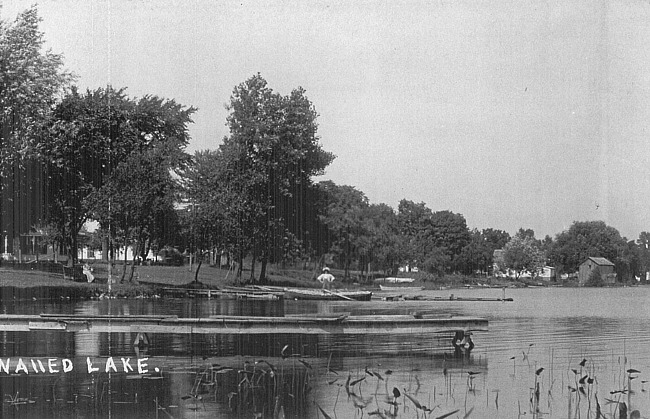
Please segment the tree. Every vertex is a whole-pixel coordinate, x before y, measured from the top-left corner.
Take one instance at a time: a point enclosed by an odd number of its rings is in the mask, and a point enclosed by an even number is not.
[[[18,239],[20,235],[28,232],[36,224],[47,224],[44,213],[49,203],[43,197],[44,177],[40,162],[34,152],[34,145],[39,137],[39,129],[50,113],[60,94],[72,79],[71,75],[63,70],[62,56],[43,50],[44,41],[43,34],[38,28],[40,20],[35,6],[19,14],[13,22],[0,21],[0,231],[14,239],[9,242],[20,244]],[[29,208],[29,212],[25,214],[25,208]]]
[[[418,204],[407,200],[401,200],[398,209],[398,216],[400,232],[406,236],[407,243],[411,256],[410,262],[422,262],[429,258],[429,253],[439,255],[441,249],[446,253],[446,258],[435,257],[437,265],[441,260],[446,262],[444,269],[448,271],[452,269],[454,264],[459,265],[458,257],[463,249],[470,241],[470,234],[464,218],[461,214],[455,214],[450,211],[438,211],[434,213],[423,203]]]
[[[331,246],[330,251],[337,256],[345,271],[344,277],[349,279],[349,273],[352,260],[359,255],[359,251],[364,247],[368,250],[370,246],[367,241],[368,231],[368,226],[364,221],[364,217],[369,205],[367,197],[355,188],[347,185],[337,185],[329,180],[318,183],[325,196],[325,210],[321,218],[322,222],[327,226],[331,236]]]
[[[502,230],[488,228],[482,230],[481,234],[485,240],[493,250],[501,249],[511,240],[510,234]]]
[[[191,164],[187,166],[182,175],[185,196],[190,206],[184,218],[184,233],[186,239],[199,254],[208,249],[224,251],[237,257],[238,266],[237,277],[241,276],[242,260],[244,255],[250,248],[250,239],[244,235],[244,224],[248,199],[244,196],[245,192],[239,193],[237,180],[241,180],[237,172],[230,172],[228,162],[231,158],[225,153],[231,149],[225,148],[220,148],[216,150],[204,150],[195,152]]]
[[[533,239],[535,239],[535,234],[534,230],[530,229],[525,229],[522,227],[521,226],[516,234],[522,237],[527,237]]]
[[[366,234],[359,239],[359,249],[360,265],[362,273],[366,270],[370,273],[371,265],[375,265],[375,269],[380,269],[386,271],[392,270],[406,255],[403,254],[401,247],[402,240],[398,233],[397,218],[393,209],[385,204],[372,204],[362,209],[361,219],[364,225],[361,230]]]
[[[319,142],[316,119],[318,115],[302,88],[294,89],[289,96],[281,96],[268,87],[265,80],[258,74],[235,87],[227,108],[230,112],[227,121],[231,134],[220,147],[233,158],[226,162],[226,171],[232,173],[232,185],[246,202],[246,208],[242,208],[243,234],[250,239],[253,258],[251,277],[255,274],[254,263],[259,259],[262,263],[259,280],[265,282],[267,263],[277,261],[281,256],[287,230],[288,217],[285,211],[287,199],[301,194],[312,185],[312,178],[323,173],[334,157],[331,153],[324,151]]]
[[[39,19],[36,7],[32,6],[17,17],[13,23],[0,21],[0,160],[0,175],[4,176],[13,163],[27,157],[33,157],[34,142],[39,138],[39,128],[55,103],[57,96],[72,79],[72,75],[62,70],[63,64],[62,57],[49,51],[42,52],[44,41],[43,33],[38,30]]]
[[[162,217],[174,211],[174,200],[177,195],[177,185],[170,175],[169,167],[162,163],[165,157],[161,155],[161,151],[153,149],[148,152],[134,153],[114,169],[109,181],[90,195],[87,202],[92,211],[92,218],[99,220],[105,226],[109,225],[120,235],[122,246],[125,250],[131,245],[133,252],[133,258],[140,257],[145,253],[146,243],[157,239],[155,223]],[[125,280],[127,265],[127,251],[124,255],[125,260],[121,281]],[[132,260],[129,281],[132,281],[136,260]]]
[[[514,271],[517,279],[524,273],[528,272],[535,276],[540,268],[544,266],[545,259],[543,254],[539,249],[534,238],[524,234],[517,234],[507,243],[504,249],[504,263],[506,268]]]
[[[638,245],[639,261],[640,266],[639,270],[644,277],[646,272],[650,271],[650,232],[644,231],[639,234],[638,240],[637,238],[636,243]]]
[[[450,261],[448,268],[453,268],[458,269],[459,265],[458,258],[463,248],[470,242],[471,236],[464,217],[460,214],[445,210],[446,211],[438,211],[433,213],[431,221],[433,229],[433,240],[436,248],[441,248],[445,249]]]
[[[418,203],[404,199],[398,204],[397,219],[399,232],[403,237],[405,249],[407,256],[400,262],[409,264],[413,266],[423,262],[427,257],[428,252],[433,250],[435,246],[431,239],[433,232],[432,220],[433,212],[428,208],[424,202]]]
[[[627,246],[626,241],[615,228],[608,226],[602,221],[589,221],[581,222],[575,221],[568,230],[558,234],[551,248],[549,256],[550,262],[562,272],[571,273],[576,272],[581,264],[589,257],[604,257],[618,265],[623,261],[618,258]]]
[[[492,263],[492,257],[494,249],[487,240],[483,233],[478,231],[476,228],[470,232],[471,237],[470,241],[461,251],[457,258],[458,269],[463,273],[468,275],[476,273],[477,271],[488,272],[489,269]]]
[[[448,253],[446,248],[435,247],[428,250],[424,260],[422,263],[424,268],[427,272],[441,276],[445,273],[445,271],[451,262],[451,258]]]
[[[600,268],[600,267],[596,266],[591,272],[589,276],[585,285],[587,286],[594,287],[600,287],[604,286],[605,282],[602,275]]]
[[[155,195],[172,193],[170,172],[181,169],[189,157],[183,150],[189,142],[187,127],[195,110],[155,96],[146,96],[138,100],[127,97],[124,89],[115,90],[111,86],[80,94],[74,87],[55,109],[43,131],[42,141],[38,143],[38,151],[43,160],[49,162],[46,169],[49,181],[50,201],[50,219],[60,232],[71,263],[76,260],[77,235],[84,223],[91,217],[99,222],[102,229],[109,229],[108,237],[113,238],[115,226],[121,228],[127,242],[137,226],[141,239],[145,226],[145,219],[152,220],[152,214],[161,208],[153,203]]]

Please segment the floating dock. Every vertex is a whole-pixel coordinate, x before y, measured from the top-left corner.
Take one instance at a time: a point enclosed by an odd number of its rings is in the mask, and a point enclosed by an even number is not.
[[[340,314],[288,316],[284,317],[219,316],[212,316],[205,318],[179,318],[175,316],[131,316],[42,314],[38,315],[0,315],[0,331],[27,331],[50,330],[73,332],[85,331],[90,332],[192,334],[358,334],[406,333],[413,334],[450,333],[468,335],[474,331],[488,331],[488,321],[482,318],[460,317],[434,318],[427,315],[384,315],[352,316],[345,313]]]
[[[513,298],[501,298],[479,297],[456,297],[452,295],[451,297],[436,297],[417,295],[399,294],[397,295],[391,295],[380,297],[382,301],[431,301],[444,302],[448,301],[455,302],[514,302]]]

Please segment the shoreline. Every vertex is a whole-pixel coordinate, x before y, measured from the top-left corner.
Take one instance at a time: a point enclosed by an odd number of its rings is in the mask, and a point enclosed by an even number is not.
[[[137,275],[134,282],[119,283],[121,268],[114,277],[119,281],[111,285],[111,298],[158,298],[162,293],[162,289],[167,287],[217,289],[227,286],[240,286],[229,271],[207,266],[201,269],[198,276],[198,284],[194,281],[196,272],[189,270],[187,266],[175,267],[146,266],[137,268]],[[100,299],[109,296],[106,278],[99,275],[96,281],[91,283],[74,281],[69,279],[64,279],[63,275],[32,270],[17,270],[0,267],[0,298],[22,299],[21,294],[29,292],[32,296],[35,289],[41,289],[44,298]],[[484,277],[466,277],[453,275],[435,280],[429,278],[419,278],[407,285],[423,287],[424,291],[441,290],[519,288],[541,288],[552,287],[579,288],[578,284],[571,282],[527,281],[512,281],[506,282],[500,279]],[[274,270],[269,276],[269,285],[288,287],[319,288],[317,281],[311,279],[311,271],[286,270],[282,271]],[[362,284],[337,281],[336,288],[374,290],[379,287],[377,283]],[[643,285],[641,284],[617,284],[615,287]],[[251,273],[246,273],[245,278]]]

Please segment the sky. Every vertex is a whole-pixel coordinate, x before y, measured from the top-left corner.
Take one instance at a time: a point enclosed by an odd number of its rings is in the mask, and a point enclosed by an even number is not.
[[[235,86],[259,72],[273,89],[284,96],[300,86],[317,109],[321,147],[337,156],[321,178],[352,186],[365,193],[371,203],[385,203],[396,209],[401,199],[424,203],[434,211],[447,210],[464,215],[470,228],[496,228],[513,234],[520,228],[533,229],[539,239],[568,229],[574,221],[603,220],[631,240],[650,228],[650,2],[637,0],[484,0],[341,1],[81,0],[40,0],[38,8],[48,49],[63,54],[66,68],[77,75],[80,88],[126,87],[129,96],[158,95],[198,109],[190,130],[192,140],[188,151],[216,149],[227,132],[225,107]],[[0,19],[12,20],[36,0],[1,0]]]

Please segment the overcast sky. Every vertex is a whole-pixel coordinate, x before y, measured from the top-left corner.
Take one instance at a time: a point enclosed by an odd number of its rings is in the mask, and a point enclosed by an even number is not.
[[[42,0],[37,4],[48,46],[65,57],[66,67],[78,75],[79,87],[127,86],[129,95],[155,94],[197,107],[190,151],[216,147],[227,133],[225,107],[234,86],[258,72],[282,95],[301,85],[319,113],[319,133],[323,147],[338,156],[325,175],[338,184],[351,185],[364,192],[372,203],[386,203],[396,208],[401,198],[425,203],[433,210],[450,210],[464,215],[470,228],[498,228],[514,234],[519,227],[532,228],[540,238],[566,230],[573,221],[602,220],[632,240],[650,228],[650,2],[635,0],[545,0],[279,1],[144,0]],[[12,20],[35,0],[2,0],[1,19]]]

